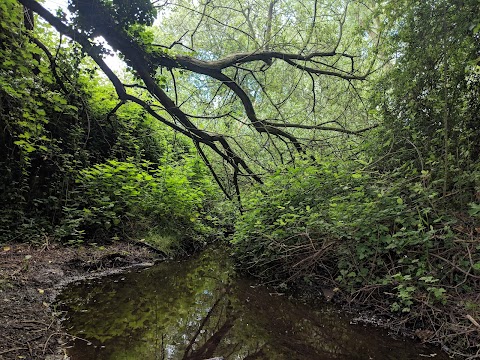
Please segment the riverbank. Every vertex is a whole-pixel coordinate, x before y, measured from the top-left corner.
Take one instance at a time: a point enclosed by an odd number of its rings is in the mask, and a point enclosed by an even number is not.
[[[40,247],[34,247],[23,244],[5,245],[0,248],[0,300],[2,304],[2,313],[0,317],[0,359],[39,359],[56,360],[65,359],[61,346],[72,339],[61,326],[59,322],[61,315],[53,304],[55,298],[65,285],[77,280],[104,276],[124,271],[129,268],[137,266],[148,266],[160,258],[149,249],[137,244],[118,242],[107,246],[65,247],[56,244]],[[398,325],[393,321],[367,309],[359,309],[355,307],[350,309],[351,314],[361,310],[364,315],[354,320],[360,323],[369,323],[396,330],[398,334],[406,334],[405,330],[413,330]],[[317,301],[327,289],[318,288],[316,294],[314,290],[308,292]],[[430,340],[432,333],[421,333],[417,331],[416,336],[421,340]],[[337,293],[333,300],[341,295]]]
[[[40,247],[35,247],[24,244],[3,245],[0,249],[0,298],[2,311],[0,317],[0,360],[21,359],[40,359],[55,360],[64,358],[64,354],[60,352],[67,335],[59,323],[59,316],[52,302],[62,287],[72,281],[84,278],[101,276],[126,269],[133,266],[146,265],[158,259],[158,255],[139,245],[119,242],[107,246],[65,247],[56,244]]]
[[[218,246],[212,246],[195,255],[181,261],[169,261],[160,263],[146,269],[131,271],[98,279],[75,282],[65,287],[57,299],[65,313],[67,332],[79,337],[68,344],[68,355],[73,359],[156,359],[161,358],[191,360],[199,360],[217,358],[233,359],[314,360],[368,359],[375,360],[392,359],[393,353],[395,360],[408,360],[432,357],[438,360],[447,360],[447,356],[438,349],[403,337],[391,336],[387,330],[362,324],[352,324],[352,314],[345,313],[340,307],[318,301],[311,305],[266,286],[259,286],[254,280],[238,276],[228,250]]]

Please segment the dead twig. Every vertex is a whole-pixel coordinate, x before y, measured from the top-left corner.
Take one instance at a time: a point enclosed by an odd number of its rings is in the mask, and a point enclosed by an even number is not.
[[[55,335],[61,335],[61,333],[57,332],[53,332],[55,333],[50,334],[45,343],[43,349],[43,354],[45,354],[48,344],[51,338]]]
[[[466,317],[471,323],[479,329],[480,329],[480,325],[471,315],[467,314]]]

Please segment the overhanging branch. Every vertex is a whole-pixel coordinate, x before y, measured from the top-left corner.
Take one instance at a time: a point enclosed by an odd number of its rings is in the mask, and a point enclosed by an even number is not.
[[[365,132],[373,129],[379,126],[378,124],[373,125],[359,130],[351,130],[343,128],[318,125],[295,124],[287,123],[265,122],[265,124],[278,128],[294,128],[305,129],[318,130],[338,132],[353,135],[358,135]]]
[[[244,112],[240,117],[248,119],[248,125],[261,134],[266,134],[266,140],[262,146],[268,152],[275,148],[283,161],[282,154],[285,150],[303,152],[304,140],[296,137],[289,129],[323,130],[354,135],[358,135],[377,126],[356,130],[330,126],[288,123],[264,87],[247,64],[256,64],[257,68],[263,63],[271,65],[274,59],[280,61],[307,74],[311,78],[315,101],[315,85],[314,76],[322,75],[352,81],[365,79],[366,74],[360,74],[355,67],[355,57],[345,52],[332,51],[297,54],[271,50],[262,50],[232,54],[217,60],[207,61],[193,57],[181,55],[173,56],[159,50],[157,45],[147,45],[140,43],[116,21],[113,15],[101,0],[88,0],[88,4],[94,5],[96,13],[95,17],[103,22],[93,24],[95,36],[102,35],[112,48],[119,51],[141,81],[133,85],[124,85],[102,58],[102,47],[95,45],[88,35],[69,26],[61,19],[54,16],[35,0],[18,0],[21,4],[37,13],[58,31],[74,40],[96,63],[113,85],[120,100],[119,106],[128,100],[141,106],[153,117],[167,126],[191,139],[217,181],[220,181],[207,156],[214,153],[220,156],[233,174],[232,183],[238,192],[238,176],[247,176],[261,183],[260,177],[249,167],[252,163],[248,156],[244,156],[245,149],[236,145],[226,133],[220,134],[201,129],[191,120],[195,117],[220,121],[227,116],[236,119],[232,111],[212,116],[190,115],[183,111],[177,84],[180,77],[176,78],[173,69],[182,69],[197,74],[201,74],[218,83],[216,95],[221,88],[226,90],[225,99],[236,106],[240,104]],[[257,94],[249,90],[243,71],[250,73],[269,101],[279,114],[273,122],[260,119],[254,106]],[[174,100],[161,87],[155,77],[155,71],[159,68],[166,68],[172,76]],[[131,87],[142,89],[155,99],[154,104],[150,104],[126,91]],[[207,154],[199,144],[207,145],[213,152]],[[260,71],[266,73],[274,67],[262,66]],[[219,183],[223,191],[227,192],[226,186]],[[229,74],[234,70],[236,75]]]

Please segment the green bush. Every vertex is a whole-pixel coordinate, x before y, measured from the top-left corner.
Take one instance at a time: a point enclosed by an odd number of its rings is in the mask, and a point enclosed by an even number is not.
[[[339,163],[323,161],[314,164],[287,168],[268,179],[263,187],[251,193],[245,203],[245,212],[236,225],[236,233],[233,240],[236,255],[243,268],[268,281],[274,281],[282,286],[300,283],[339,287],[346,293],[351,294],[367,286],[383,287],[392,297],[389,303],[393,311],[409,311],[413,297],[422,294],[433,302],[444,302],[446,297],[445,289],[439,279],[444,279],[449,270],[429,257],[429,252],[444,246],[452,246],[452,234],[447,218],[435,211],[435,202],[438,196],[425,186],[426,172],[411,178],[394,177],[367,171],[361,163]]]
[[[66,216],[62,226],[58,230],[59,236],[75,241],[81,241],[98,237],[114,239],[125,236],[137,235],[156,226],[163,234],[172,233],[181,236],[191,236],[197,231],[203,230],[199,218],[205,196],[211,189],[206,174],[196,158],[186,158],[184,162],[176,165],[164,165],[153,169],[149,163],[138,165],[133,163],[111,160],[80,171],[76,181],[77,185],[69,205],[64,208]]]

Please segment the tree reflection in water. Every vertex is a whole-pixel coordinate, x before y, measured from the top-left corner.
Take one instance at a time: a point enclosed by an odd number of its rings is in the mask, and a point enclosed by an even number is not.
[[[218,250],[209,250],[199,257],[183,262],[169,262],[144,270],[98,280],[74,284],[65,291],[60,300],[67,312],[66,324],[71,334],[77,337],[68,351],[71,360],[110,360],[155,359],[202,360],[217,356],[229,360],[272,359],[276,360],[379,359],[423,359],[422,355],[427,355],[436,352],[422,345],[402,340],[394,340],[384,335],[381,330],[353,325],[331,305],[313,308],[277,295],[271,295],[265,287],[253,287],[251,282],[234,278],[232,265],[225,254]]]

